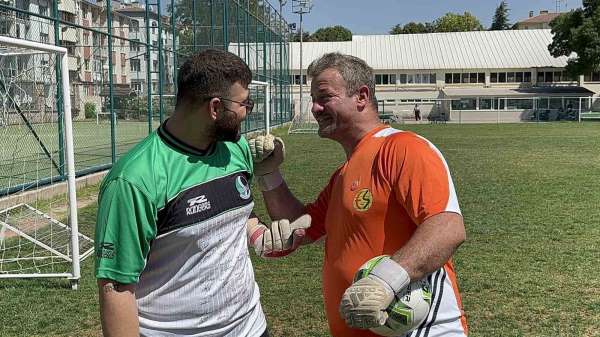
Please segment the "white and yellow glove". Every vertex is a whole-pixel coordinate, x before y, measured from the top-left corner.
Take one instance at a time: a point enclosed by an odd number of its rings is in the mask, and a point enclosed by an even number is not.
[[[340,314],[350,328],[367,329],[378,327],[384,325],[388,317],[386,310],[393,300],[395,295],[404,289],[410,282],[409,276],[405,269],[397,263],[386,256],[380,260],[370,272],[368,276],[353,283],[345,292],[342,297],[340,305]]]
[[[248,141],[254,164],[254,175],[256,176],[258,185],[262,191],[268,191],[274,189],[283,183],[283,179],[278,169],[285,157],[285,147],[281,138],[270,135],[260,135]]]
[[[257,255],[266,258],[273,258],[282,257],[288,255],[298,248],[302,241],[306,233],[306,229],[310,227],[311,223],[311,219],[310,215],[306,214],[300,217],[291,223],[286,219],[275,221],[268,227],[261,223],[252,225],[248,223],[247,228],[248,242],[255,250]]]

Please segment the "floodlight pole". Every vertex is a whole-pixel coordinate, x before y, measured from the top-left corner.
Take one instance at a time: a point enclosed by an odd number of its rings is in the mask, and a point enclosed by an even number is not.
[[[300,15],[300,25],[299,29],[300,35],[300,70],[299,68],[300,74],[300,113],[304,112],[303,111],[303,78],[302,74],[303,68],[303,25],[302,27],[303,19],[303,14],[309,13],[312,8],[312,0],[293,0],[293,12]]]

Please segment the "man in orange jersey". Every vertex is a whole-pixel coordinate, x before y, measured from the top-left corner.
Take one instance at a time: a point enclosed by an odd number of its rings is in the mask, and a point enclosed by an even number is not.
[[[255,173],[270,215],[274,219],[295,219],[307,212],[312,218],[312,226],[306,230],[303,244],[325,238],[325,254],[323,270],[323,293],[330,330],[333,337],[376,336],[367,329],[383,325],[387,317],[385,310],[396,294],[403,290],[410,282],[426,278],[430,281],[432,293],[431,311],[425,321],[407,336],[416,337],[466,337],[467,327],[451,257],[456,249],[465,239],[464,224],[448,167],[441,153],[427,140],[413,133],[401,131],[382,124],[378,118],[373,71],[363,60],[351,56],[331,52],[314,61],[308,68],[308,75],[312,77],[311,92],[313,103],[312,112],[319,125],[318,135],[339,142],[345,150],[347,160],[333,174],[327,185],[314,202],[304,205],[291,193],[278,170],[278,166],[283,160],[283,142],[265,135],[249,142],[255,163]],[[369,276],[353,283],[353,277],[361,265],[370,259],[382,255],[390,255],[376,265]]]

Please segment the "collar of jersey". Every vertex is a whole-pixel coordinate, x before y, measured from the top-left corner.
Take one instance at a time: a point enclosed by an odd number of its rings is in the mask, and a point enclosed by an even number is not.
[[[212,154],[215,150],[216,146],[215,145],[216,143],[211,144],[208,149],[205,150],[199,149],[180,140],[167,130],[165,126],[168,119],[160,125],[157,132],[159,136],[164,142],[178,150],[183,152],[189,154],[197,156],[206,156]]]
[[[365,134],[361,139],[357,145],[354,150],[354,152],[370,139],[377,133],[382,130],[391,127],[388,125],[382,125],[374,128]]]

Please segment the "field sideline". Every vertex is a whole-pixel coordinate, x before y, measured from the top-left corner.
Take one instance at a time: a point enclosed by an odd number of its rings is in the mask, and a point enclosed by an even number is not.
[[[600,276],[598,264],[600,260],[600,123],[582,123],[565,123],[492,125],[397,125],[399,129],[412,130],[428,138],[444,153],[452,172],[467,229],[467,240],[454,257],[471,337],[600,337]],[[96,287],[93,275],[93,258],[83,262],[80,291],[71,291],[68,282],[44,280],[0,280],[0,336],[100,336]],[[320,271],[323,249],[317,245],[303,248],[291,257],[278,260],[253,260],[271,335],[275,337],[328,336],[320,289]],[[287,160],[282,170],[291,188],[302,201],[312,201],[336,167],[344,161],[343,150],[335,142],[320,139],[315,135],[288,135],[281,129],[276,131],[286,140]],[[80,208],[80,225],[84,234],[93,235],[96,205]],[[255,189],[254,194],[258,215],[266,214],[259,194]],[[93,195],[98,192],[93,188],[81,191],[82,195]]]

